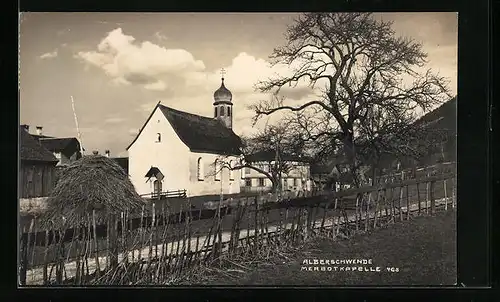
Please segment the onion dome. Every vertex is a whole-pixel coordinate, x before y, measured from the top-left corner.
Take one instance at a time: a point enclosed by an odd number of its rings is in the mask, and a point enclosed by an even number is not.
[[[216,102],[221,101],[226,101],[231,102],[232,98],[232,93],[225,87],[224,82],[224,78],[222,78],[222,82],[220,88],[214,92],[214,99]]]

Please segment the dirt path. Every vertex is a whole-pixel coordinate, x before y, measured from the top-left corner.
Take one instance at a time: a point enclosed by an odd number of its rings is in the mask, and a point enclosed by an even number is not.
[[[277,255],[267,263],[261,263],[246,270],[241,269],[244,265],[225,269],[225,273],[216,273],[205,276],[198,283],[210,285],[304,285],[314,286],[335,285],[453,285],[456,281],[456,212],[450,209],[446,212],[438,212],[432,217],[427,216],[415,218],[409,221],[399,222],[368,234],[362,234],[348,240],[334,242],[327,239],[317,239],[286,259]],[[303,264],[305,259],[314,263],[314,259],[319,260],[336,260],[362,259],[371,260],[371,264],[350,265],[344,264],[322,264],[314,265]],[[340,267],[354,267],[363,267],[363,271],[356,270],[340,271]],[[389,272],[387,267],[397,268],[398,272]],[[380,272],[369,270],[376,270],[380,267]],[[318,267],[318,271],[314,271],[314,267]],[[321,271],[321,267],[325,267],[325,271]]]

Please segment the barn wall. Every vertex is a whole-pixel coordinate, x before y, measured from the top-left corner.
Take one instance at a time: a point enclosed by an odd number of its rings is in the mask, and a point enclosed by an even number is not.
[[[26,163],[21,163],[19,178],[19,182],[20,198],[44,197],[49,195],[55,184],[55,167],[47,163]]]

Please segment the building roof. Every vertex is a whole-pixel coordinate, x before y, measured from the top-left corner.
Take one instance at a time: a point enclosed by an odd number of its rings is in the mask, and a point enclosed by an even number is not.
[[[47,149],[53,152],[62,152],[69,148],[73,147],[76,150],[80,149],[79,148],[79,143],[77,139],[73,137],[69,138],[41,138],[39,139],[41,144]]]
[[[415,124],[425,123],[434,128],[443,129],[449,130],[451,133],[456,134],[456,125],[457,117],[456,119],[457,109],[457,97],[454,97],[440,106],[429,112],[423,116],[418,119]]]
[[[117,157],[115,158],[110,158],[113,160],[127,173],[128,173],[129,162],[128,157]]]
[[[134,140],[127,148],[127,151],[137,139],[157,108],[160,109],[163,114],[169,122],[181,141],[193,152],[197,152],[227,155],[237,155],[241,154],[241,139],[232,130],[228,128],[220,121],[216,119],[197,115],[181,111],[162,105],[159,102],[150,116]]]
[[[252,154],[247,156],[245,161],[252,162],[267,161],[271,161],[275,160],[276,155],[276,151],[274,150],[264,150]],[[311,161],[307,158],[283,153],[279,155],[283,161],[309,162]]]
[[[32,137],[38,140],[44,138],[53,138],[55,137],[47,136],[43,135],[31,134]]]
[[[161,170],[160,172],[159,168],[155,167],[151,167],[146,174],[145,177],[149,178],[154,177],[155,177],[160,174],[162,175]]]
[[[58,161],[56,157],[48,150],[45,148],[24,129],[25,128],[20,127],[20,159],[27,161],[35,161],[44,162],[57,163]]]

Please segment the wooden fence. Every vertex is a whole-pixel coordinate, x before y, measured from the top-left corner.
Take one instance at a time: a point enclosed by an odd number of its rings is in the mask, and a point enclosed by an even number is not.
[[[132,217],[130,213],[125,212],[110,218],[105,225],[95,225],[95,213],[88,213],[91,223],[64,230],[36,230],[37,221],[33,220],[27,231],[23,229],[20,244],[19,281],[21,285],[78,285],[99,284],[110,285],[164,283],[174,279],[200,264],[206,264],[222,258],[236,255],[269,253],[280,246],[293,245],[319,234],[333,238],[348,236],[355,232],[366,231],[384,224],[409,219],[414,215],[433,214],[439,207],[448,210],[456,205],[455,171],[434,171],[431,176],[381,183],[377,185],[275,202],[268,202],[264,199],[255,197],[242,198],[213,210],[192,210],[188,197],[184,209],[176,213],[169,213],[167,207],[155,208],[154,203],[144,208],[139,217]]]

